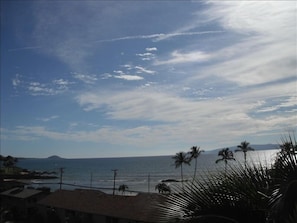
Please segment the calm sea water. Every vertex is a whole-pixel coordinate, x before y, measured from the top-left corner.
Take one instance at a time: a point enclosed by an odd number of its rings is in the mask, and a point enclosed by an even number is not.
[[[117,170],[115,181],[116,189],[122,184],[128,185],[128,191],[156,192],[155,187],[161,180],[172,179],[181,180],[181,174],[180,168],[175,168],[172,156],[157,156],[153,157],[114,158],[71,159],[19,159],[18,166],[31,170],[42,171],[54,171],[59,173],[59,168],[64,168],[62,189],[74,189],[80,186],[87,188],[94,188],[102,190],[112,194],[114,179],[114,170]],[[203,153],[197,160],[197,179],[207,172],[216,172],[224,169],[224,163],[214,164],[218,158],[217,154]],[[255,151],[247,153],[248,162],[259,163],[266,165],[271,165],[276,154],[277,150],[263,150],[261,151]],[[59,185],[60,179],[53,179],[49,180],[35,180],[31,181],[35,187],[42,186],[49,186],[52,190],[59,189]],[[192,179],[194,171],[195,161],[193,160],[190,166],[184,165],[183,169],[184,175],[184,179]],[[236,161],[229,162],[230,165],[238,165],[238,163],[243,163],[243,153],[235,153]],[[117,191],[115,193],[121,193]]]

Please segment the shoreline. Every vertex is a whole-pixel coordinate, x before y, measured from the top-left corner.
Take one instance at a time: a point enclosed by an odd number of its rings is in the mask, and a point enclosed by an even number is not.
[[[4,174],[6,175],[1,175],[0,179],[1,177],[4,181],[7,180],[20,180],[24,179],[28,180],[41,179],[56,179],[59,177],[55,176],[43,176],[31,174],[23,174],[25,175],[19,174]]]

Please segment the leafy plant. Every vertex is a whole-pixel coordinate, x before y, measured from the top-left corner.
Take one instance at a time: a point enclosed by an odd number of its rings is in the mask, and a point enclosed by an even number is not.
[[[269,198],[266,194],[270,194],[269,185],[271,182],[268,169],[262,165],[258,166],[254,165],[245,167],[241,165],[237,165],[229,169],[227,173],[220,173],[215,176],[208,176],[201,181],[197,181],[193,184],[186,184],[184,190],[177,187],[175,188],[176,192],[171,194],[168,198],[166,202],[161,208],[165,214],[165,222],[171,222],[176,220],[181,221],[193,221],[193,219],[209,218],[216,219],[226,218],[225,220],[229,219],[230,222],[262,222],[266,215],[266,208],[269,202]]]
[[[171,189],[170,188],[167,184],[163,183],[159,183],[155,186],[155,190],[158,190],[158,192],[163,194],[164,193],[169,193],[169,194],[171,193]]]
[[[270,199],[270,207],[271,205],[270,217],[277,223],[284,222],[284,218],[289,223],[297,222],[297,142],[295,137],[289,135],[288,137],[282,138],[282,143],[280,146],[280,150],[277,155],[271,174],[273,179],[274,189]]]
[[[194,183],[187,183],[183,187],[175,186],[172,192],[163,203],[159,205],[161,214],[160,222],[184,222],[213,223],[217,222],[224,223],[247,223],[251,222],[256,223],[297,223],[297,144],[295,138],[290,136],[284,140],[280,146],[280,151],[277,155],[274,163],[270,166],[259,164],[249,163],[233,165],[225,172],[221,171],[215,175],[207,175],[199,181],[195,180]],[[228,159],[224,159],[230,151],[226,149],[220,153],[222,157],[220,160],[225,161],[225,165]]]
[[[123,195],[127,189],[128,191],[128,186],[124,184],[123,184],[119,186],[118,190],[122,192]]]

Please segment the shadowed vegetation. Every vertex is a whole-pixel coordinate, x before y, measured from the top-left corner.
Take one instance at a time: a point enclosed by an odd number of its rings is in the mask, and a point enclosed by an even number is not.
[[[296,139],[290,136],[282,140],[280,147],[280,151],[276,156],[275,160],[271,166],[260,164],[247,163],[236,165],[229,165],[228,171],[222,171],[215,175],[209,175],[190,184],[185,184],[183,188],[177,186],[174,188],[164,204],[160,205],[160,209],[162,214],[160,222],[194,222],[201,223],[205,222],[212,223],[218,222],[235,223],[297,223],[297,156],[296,151],[297,147]],[[219,159],[226,162],[223,156]],[[228,154],[229,150],[226,150],[224,154]]]
[[[168,194],[168,193],[170,194],[171,193],[171,189],[170,188],[167,184],[163,183],[159,183],[155,186],[155,190],[158,190],[158,192],[164,194],[162,193]]]
[[[127,189],[128,190],[129,189],[127,185],[123,184],[119,186],[118,190],[122,192],[123,195]]]

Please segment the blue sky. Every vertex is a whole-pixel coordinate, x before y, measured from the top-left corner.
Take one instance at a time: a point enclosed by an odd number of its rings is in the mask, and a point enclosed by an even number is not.
[[[187,150],[195,144],[206,150],[236,145],[245,139],[252,144],[278,143],[282,135],[289,131],[296,131],[297,116],[296,43],[296,1],[230,1],[25,1],[1,1],[1,154],[28,157],[46,157],[54,154],[69,158],[80,157],[99,157],[165,155]]]

